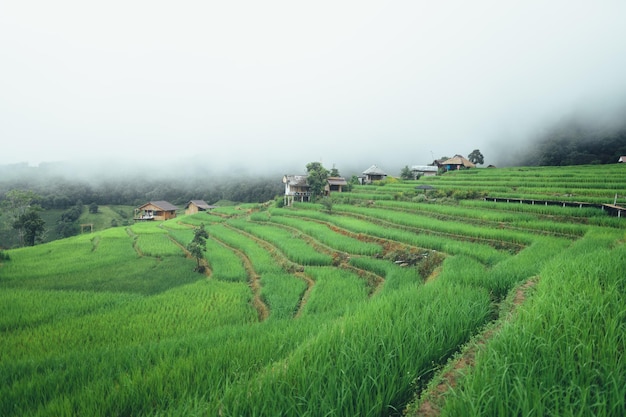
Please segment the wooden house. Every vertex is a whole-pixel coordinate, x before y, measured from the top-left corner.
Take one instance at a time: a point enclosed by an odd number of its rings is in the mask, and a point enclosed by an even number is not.
[[[179,208],[166,201],[151,201],[135,209],[135,213],[134,220],[167,220],[176,217],[176,212]]]
[[[284,202],[284,206],[290,206],[294,201],[305,202],[310,201],[311,195],[310,187],[307,182],[307,175],[285,175],[282,180],[285,185]]]
[[[312,194],[308,184],[306,175],[286,175],[282,178],[285,185],[284,204],[286,206],[291,206],[294,201],[305,202],[310,201]],[[328,196],[333,192],[343,192],[343,187],[347,185],[347,181],[342,177],[329,177],[324,188],[324,195]]]
[[[475,164],[474,164],[463,156],[457,154],[453,157],[445,161],[441,162],[441,164],[447,171],[463,169],[468,168],[475,168]]]
[[[341,192],[343,191],[343,187],[347,185],[347,181],[342,177],[329,177],[327,180],[327,184],[325,187],[325,194],[329,196],[331,192]]]
[[[378,181],[383,180],[387,177],[387,174],[380,168],[375,165],[373,165],[362,173],[364,175],[360,179],[362,184],[369,184],[374,181]]]
[[[186,215],[199,213],[200,212],[208,211],[215,208],[216,206],[210,205],[203,200],[190,200],[185,206],[185,213]]]

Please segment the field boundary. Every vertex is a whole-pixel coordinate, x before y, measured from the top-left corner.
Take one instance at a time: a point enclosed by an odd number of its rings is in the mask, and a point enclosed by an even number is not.
[[[517,310],[526,300],[531,289],[537,284],[539,277],[535,275],[516,287],[507,299],[506,306],[502,308],[498,318],[477,335],[434,377],[426,390],[421,393],[418,400],[408,405],[405,415],[412,416],[439,417],[441,408],[445,403],[446,394],[457,386],[458,380],[472,368],[474,367],[477,353],[500,331],[504,324],[513,318]]]

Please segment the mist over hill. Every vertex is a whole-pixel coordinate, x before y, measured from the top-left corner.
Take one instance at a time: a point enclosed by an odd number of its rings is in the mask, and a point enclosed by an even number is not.
[[[621,106],[609,111],[603,110],[574,112],[551,123],[531,134],[527,140],[516,143],[511,143],[507,150],[502,150],[499,158],[501,166],[560,166],[594,164],[605,164],[616,163],[621,155],[626,155],[626,106]]]

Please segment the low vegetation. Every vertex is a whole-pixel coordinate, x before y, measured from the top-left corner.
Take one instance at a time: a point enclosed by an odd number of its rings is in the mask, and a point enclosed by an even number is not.
[[[626,188],[622,165],[549,168],[481,169],[352,188],[351,192],[333,196],[332,211],[322,204],[300,203],[288,208],[253,204],[230,206],[162,222],[133,223],[120,217],[119,225],[43,244],[0,251],[0,415],[7,416],[122,416],[260,416],[264,415],[375,416],[418,415],[427,402],[431,415],[460,416],[575,415],[620,416],[626,411],[625,317],[626,281],[622,272],[626,259],[626,219],[613,218],[599,208],[564,207],[488,201],[479,196],[517,196],[619,204]],[[466,351],[474,351],[447,390],[440,376]],[[508,308],[517,287],[530,280],[534,283],[512,314]],[[124,209],[100,204],[97,212],[82,211],[81,219],[95,219]],[[190,253],[191,244],[201,228],[206,230],[201,250]],[[416,190],[421,183],[434,186],[431,191]]]

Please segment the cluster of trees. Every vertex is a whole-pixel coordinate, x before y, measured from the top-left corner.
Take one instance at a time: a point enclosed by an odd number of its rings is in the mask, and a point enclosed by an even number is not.
[[[59,237],[67,237],[72,236],[78,234],[79,230],[78,220],[83,213],[84,207],[82,200],[78,200],[74,205],[63,212],[56,226],[56,232]]]
[[[21,246],[33,246],[43,239],[45,231],[45,223],[40,214],[42,209],[39,205],[35,203],[38,197],[33,191],[12,190],[7,192],[1,204],[0,203],[2,219],[9,227],[15,231],[18,240]]]
[[[182,205],[193,199],[201,199],[211,203],[221,200],[227,200],[245,203],[269,201],[282,192],[280,177],[266,178],[253,177],[241,178],[218,178],[211,181],[204,179],[166,179],[156,180],[144,179],[137,181],[133,179],[125,180],[113,180],[94,182],[55,177],[48,178],[35,175],[31,174],[18,179],[0,180],[0,200],[2,200],[8,191],[16,189],[33,191],[38,197],[33,202],[44,209],[70,209],[80,201],[100,205],[127,205],[138,206],[150,200],[166,200],[178,205]],[[0,178],[3,178],[2,170],[0,166]]]

